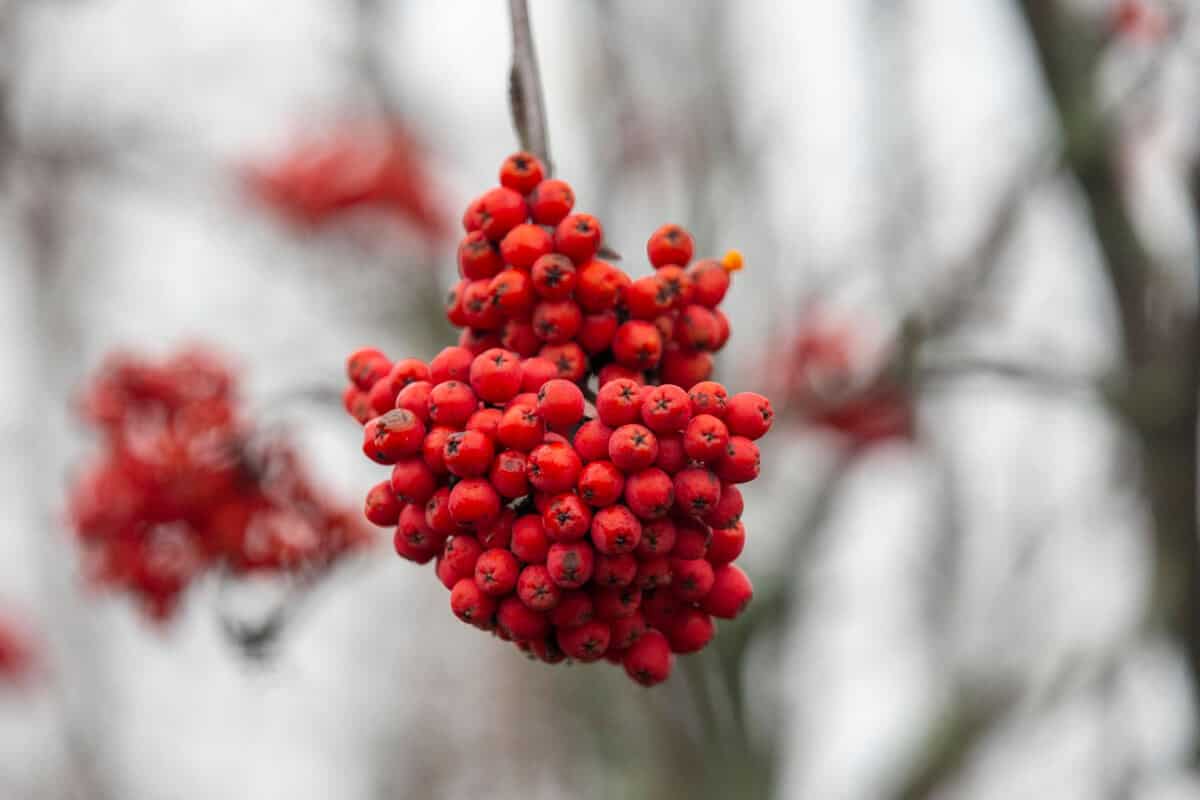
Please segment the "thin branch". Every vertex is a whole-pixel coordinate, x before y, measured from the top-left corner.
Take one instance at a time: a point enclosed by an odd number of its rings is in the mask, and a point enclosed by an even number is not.
[[[509,83],[509,97],[514,126],[521,148],[539,157],[546,166],[547,173],[552,173],[543,90],[526,0],[509,0],[509,5],[512,28],[513,52]]]

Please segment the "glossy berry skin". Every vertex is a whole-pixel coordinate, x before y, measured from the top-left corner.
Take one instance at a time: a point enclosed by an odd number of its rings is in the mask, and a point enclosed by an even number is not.
[[[582,462],[571,446],[564,443],[547,443],[532,449],[528,461],[527,474],[530,484],[539,491],[554,494],[567,492],[574,488],[582,468]]]
[[[433,424],[461,428],[478,408],[478,399],[469,386],[457,381],[448,381],[434,386],[429,395],[429,419]]]
[[[471,389],[478,398],[488,403],[503,404],[516,395],[521,390],[522,370],[520,359],[516,353],[499,348],[492,348],[475,357],[470,368],[469,378]]]
[[[436,385],[450,381],[469,383],[470,369],[475,356],[469,351],[461,347],[454,346],[445,348],[430,361],[430,382]]]
[[[458,532],[458,527],[450,516],[448,507],[449,503],[450,488],[444,485],[431,495],[424,505],[424,517],[428,528],[445,537]]]
[[[711,377],[713,366],[712,356],[708,352],[686,349],[673,343],[664,349],[660,366],[660,376],[662,381],[676,385],[688,390],[698,383],[706,381]]]
[[[625,475],[608,460],[598,460],[586,464],[581,471],[577,487],[581,499],[593,508],[600,508],[614,504],[620,499],[625,487]]]
[[[436,549],[413,545],[398,529],[393,538],[393,547],[398,556],[406,560],[419,564],[426,564],[436,556]]]
[[[705,558],[714,565],[728,564],[738,558],[744,550],[746,535],[744,525],[739,521],[732,526],[713,529]]]
[[[558,345],[552,345],[548,344],[539,351],[539,356],[548,360],[554,364],[558,372],[558,377],[574,382],[578,382],[586,376],[588,368],[588,359],[580,346],[573,341]]]
[[[483,592],[494,597],[499,597],[509,594],[515,589],[520,567],[512,553],[505,549],[488,549],[480,555],[475,564],[474,577],[475,582]]]
[[[574,339],[577,335],[582,324],[583,316],[579,306],[571,300],[559,300],[555,301],[544,301],[536,305],[533,312],[532,324],[536,335],[547,344],[563,344]]]
[[[591,523],[591,539],[598,552],[607,555],[616,555],[631,552],[638,546],[642,533],[641,521],[624,505],[613,505],[596,511]]]
[[[489,471],[489,481],[502,497],[509,500],[524,496],[529,490],[529,485],[526,476],[526,455],[518,450],[505,450],[496,456]]]
[[[422,458],[410,456],[398,461],[393,465],[390,481],[392,489],[398,500],[418,505],[424,504],[435,491],[435,477],[432,471]]]
[[[516,596],[509,596],[501,599],[496,615],[496,625],[514,641],[532,641],[545,638],[550,626],[545,615],[529,608]]]
[[[503,412],[497,408],[484,408],[475,412],[468,420],[465,427],[467,431],[479,432],[494,441]]]
[[[641,421],[641,387],[636,381],[621,378],[613,380],[603,385],[597,393],[596,402],[597,415],[602,422],[611,428]]]
[[[680,512],[696,517],[702,517],[717,506],[722,490],[720,481],[715,474],[706,469],[693,467],[681,471],[674,476],[674,484],[676,507]]]
[[[741,492],[736,485],[726,483],[722,485],[721,495],[716,505],[702,517],[702,521],[714,529],[732,527],[740,521],[744,508],[744,500]]]
[[[536,301],[536,296],[533,290],[532,281],[526,273],[517,269],[506,269],[492,278],[487,289],[489,302],[500,320],[515,318],[523,318],[530,314]]]
[[[526,606],[535,611],[544,612],[550,611],[558,605],[562,596],[562,591],[552,580],[548,569],[543,564],[530,564],[522,569],[518,578],[516,590],[519,598]]]
[[[731,563],[715,567],[712,587],[704,599],[701,605],[706,612],[714,616],[725,619],[733,619],[748,605],[753,596],[753,588],[749,579],[742,570]]]
[[[736,436],[731,436],[724,456],[716,463],[716,472],[721,481],[736,484],[745,483],[757,479],[760,469],[760,453],[754,442],[744,437]]]
[[[527,452],[535,448],[543,441],[545,433],[544,423],[535,409],[529,406],[518,405],[509,408],[504,412],[497,427],[497,439],[503,446],[522,452]]]
[[[683,430],[689,422],[691,414],[691,404],[688,394],[678,386],[668,384],[655,387],[643,396],[641,411],[641,417],[646,426],[656,433],[670,433]]]
[[[546,225],[556,225],[566,218],[574,206],[575,198],[573,190],[567,182],[555,179],[548,179],[543,181],[534,188],[529,198],[530,214],[535,223]]]
[[[671,477],[659,468],[650,467],[628,476],[625,485],[625,503],[635,516],[643,520],[653,520],[666,516],[675,502],[675,491]]]
[[[663,357],[663,341],[660,333],[653,323],[639,320],[631,320],[619,326],[614,336],[612,347],[614,357],[618,363],[631,369],[643,371],[655,368]]]
[[[480,231],[474,231],[467,234],[461,241],[458,248],[458,262],[460,273],[464,278],[471,281],[491,278],[503,268],[503,262],[498,248]]]
[[[478,331],[492,331],[498,329],[504,321],[502,310],[493,300],[493,286],[503,273],[494,278],[474,281],[467,284],[462,293],[462,315],[467,326]],[[467,347],[475,353],[482,352],[482,348]],[[460,343],[464,342],[460,337]]]
[[[497,602],[495,598],[482,591],[473,579],[463,578],[455,583],[450,595],[450,603],[452,612],[462,621],[480,628],[486,627],[491,621],[497,607]]]
[[[635,279],[622,290],[621,297],[622,301],[631,318],[638,320],[652,320],[670,311],[674,298],[656,274]]]
[[[563,430],[574,426],[582,419],[584,411],[584,398],[581,390],[576,384],[563,379],[555,378],[544,384],[538,391],[538,412],[550,429]]]
[[[559,371],[556,365],[548,359],[538,356],[526,358],[522,364],[522,393],[536,393],[547,381],[559,376]],[[538,343],[539,350],[542,346],[539,338]]]
[[[452,434],[447,438],[443,451],[442,461],[451,474],[461,477],[475,477],[483,475],[490,469],[494,456],[494,448],[491,438],[484,434],[473,430],[466,430]]]
[[[535,331],[532,322],[522,319],[508,319],[503,325],[500,331],[500,342],[502,347],[515,353],[522,358],[528,358],[535,355],[543,343]]]
[[[568,657],[584,663],[596,661],[602,658],[610,643],[611,631],[608,624],[597,620],[593,620],[572,628],[559,628],[557,632],[557,641],[560,647]]]
[[[728,394],[723,384],[711,381],[703,381],[693,385],[689,392],[693,416],[704,414],[710,415],[723,420],[727,410]]]
[[[608,443],[614,431],[598,419],[594,419],[583,423],[577,430],[573,438],[572,443],[584,464],[600,460],[608,460]]]
[[[421,447],[425,434],[425,428],[415,414],[403,409],[394,409],[368,422],[364,428],[363,451],[368,457],[380,464],[393,464],[402,457],[416,453]]]
[[[458,581],[464,579],[474,580],[475,568],[478,561],[484,550],[472,536],[453,536],[446,540],[441,557],[441,567],[443,582],[451,591]]]
[[[694,608],[682,608],[676,616],[667,634],[671,650],[676,653],[683,654],[698,652],[706,647],[715,635],[715,626],[710,615]]]
[[[597,313],[613,309],[616,305],[622,289],[626,282],[622,272],[607,262],[595,258],[586,263],[578,265],[576,284],[574,294],[576,300],[586,313]]]
[[[524,195],[529,194],[541,183],[545,174],[544,164],[533,154],[522,151],[508,156],[501,165],[499,172],[499,181],[501,185]]]
[[[690,460],[706,463],[715,462],[723,456],[728,443],[729,432],[722,420],[707,414],[702,414],[691,418],[683,436],[683,444],[686,455]]]
[[[595,554],[592,546],[585,541],[552,543],[548,551],[546,565],[555,584],[564,589],[579,589],[592,578]]]
[[[644,686],[652,686],[667,680],[673,667],[673,656],[667,639],[661,632],[652,629],[646,631],[637,641],[626,650],[622,662],[624,669],[633,680]]]
[[[617,315],[612,309],[599,312],[590,313],[583,316],[575,339],[583,350],[590,356],[602,353],[610,347],[620,323]]]
[[[553,253],[540,256],[531,267],[531,277],[534,290],[543,300],[564,300],[570,298],[573,292],[577,278],[577,270],[573,261],[562,254]]]
[[[543,227],[531,224],[520,224],[509,231],[500,243],[500,253],[504,263],[518,269],[529,270],[539,258],[552,252],[554,246],[552,237]]]
[[[685,266],[690,262],[694,251],[694,241],[690,233],[680,226],[673,224],[668,224],[660,227],[651,235],[647,243],[647,255],[650,262],[656,268],[664,267],[668,265]]]
[[[693,285],[693,302],[709,308],[715,308],[724,298],[730,284],[729,274],[721,263],[710,259],[695,262],[687,271]]]
[[[770,430],[774,417],[773,409],[767,397],[751,392],[743,392],[733,395],[728,401],[725,422],[732,434],[755,440],[766,434]]]
[[[448,509],[451,517],[459,527],[469,530],[481,528],[492,522],[500,513],[500,497],[496,490],[487,480],[480,478],[465,478],[451,489],[448,504]]]
[[[674,330],[674,340],[685,348],[710,351],[718,349],[722,331],[714,311],[694,303],[685,308],[680,314]]]
[[[689,559],[671,558],[672,577],[671,590],[680,599],[686,602],[696,602],[702,600],[712,589],[714,581],[714,568],[708,561],[702,558],[698,559]]]
[[[594,216],[584,213],[575,213],[567,216],[556,226],[554,236],[554,250],[569,257],[578,265],[591,259],[599,249],[603,234],[601,224]]]
[[[364,514],[371,523],[383,527],[395,525],[398,520],[402,507],[391,489],[390,481],[384,481],[373,486],[366,496]]]
[[[523,562],[527,564],[540,564],[545,563],[551,543],[545,533],[540,515],[531,514],[518,517],[513,524],[510,545],[511,551]]]
[[[642,425],[634,424],[626,424],[616,429],[609,440],[609,458],[616,466],[627,473],[637,472],[652,465],[658,453],[657,439],[651,431]]]
[[[553,542],[566,542],[580,540],[586,536],[592,521],[592,512],[579,496],[569,493],[565,493],[556,496],[548,505],[542,515],[543,525],[547,537]]]
[[[411,382],[400,390],[395,399],[395,408],[407,410],[416,416],[424,425],[428,425],[428,411],[429,398],[433,385],[429,380]]]
[[[491,241],[500,241],[511,230],[517,226],[524,223],[527,216],[527,206],[521,194],[506,187],[496,187],[481,196],[479,202],[480,229]]]

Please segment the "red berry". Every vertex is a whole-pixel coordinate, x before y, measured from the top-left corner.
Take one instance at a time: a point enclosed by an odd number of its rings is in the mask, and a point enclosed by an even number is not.
[[[504,262],[510,266],[518,269],[529,270],[539,258],[553,251],[553,238],[541,226],[530,224],[520,224],[509,231],[500,243],[500,253]]]
[[[545,614],[529,609],[517,596],[509,596],[500,601],[496,616],[497,627],[515,641],[533,641],[544,639],[549,629],[549,625]]]
[[[533,449],[530,453],[527,465],[527,476],[532,486],[539,491],[554,494],[571,491],[576,484],[582,468],[582,463],[578,455],[569,444],[556,442],[543,444]]]
[[[559,542],[551,544],[547,556],[547,567],[555,584],[564,589],[576,589],[581,587],[591,578],[594,567],[594,549],[585,541]]]
[[[546,561],[550,543],[545,533],[540,514],[529,514],[517,518],[513,525],[510,549],[521,561],[529,564],[542,563]]]
[[[466,424],[466,430],[480,432],[494,441],[503,412],[497,408],[485,408],[477,411],[469,418]]]
[[[507,273],[503,272],[490,280],[486,279],[473,281],[464,288],[462,296],[462,314],[467,326],[478,331],[490,331],[498,329],[504,321],[503,307],[494,300],[495,294],[494,288],[496,281]]]
[[[536,336],[549,344],[561,344],[571,340],[576,336],[581,326],[583,317],[578,305],[570,300],[560,300],[558,301],[543,301],[534,308],[532,322]]]
[[[399,460],[393,467],[390,480],[393,491],[399,500],[420,506],[426,502],[435,490],[435,476],[423,458],[414,456]]]
[[[708,414],[722,420],[725,416],[727,407],[728,395],[724,386],[719,383],[708,381],[703,381],[693,385],[689,392],[693,416]]]
[[[556,225],[564,219],[570,212],[574,205],[575,199],[573,191],[569,184],[564,181],[555,179],[548,179],[543,181],[534,188],[529,198],[530,211],[533,220],[539,224],[550,225]]]
[[[723,484],[720,497],[716,505],[701,518],[703,522],[715,529],[732,527],[738,523],[744,508],[743,496],[737,486],[730,484]]]
[[[676,543],[677,531],[675,523],[666,517],[643,523],[643,534],[636,551],[640,557],[648,559],[657,556],[664,556],[672,551]]]
[[[479,627],[486,627],[491,621],[497,607],[496,599],[482,591],[473,579],[463,578],[455,583],[450,595],[451,610],[458,618],[467,623]]]
[[[745,483],[753,480],[758,476],[760,469],[760,454],[758,448],[753,441],[744,437],[735,435],[730,437],[725,454],[716,464],[716,472],[721,481],[736,484]]]
[[[628,586],[632,584],[637,574],[638,562],[635,556],[631,552],[612,555],[596,555],[593,577],[594,583],[601,586],[612,586],[617,587]]]
[[[586,464],[581,471],[577,487],[581,498],[592,507],[600,508],[617,502],[621,497],[625,484],[624,474],[608,460],[598,460]]]
[[[592,599],[588,593],[578,590],[562,591],[560,601],[556,608],[550,612],[550,620],[553,625],[562,628],[569,628],[578,626],[592,620],[594,616]]]
[[[448,505],[450,516],[459,527],[467,529],[480,529],[491,523],[500,513],[500,498],[494,487],[485,479],[477,478],[465,478],[451,489]]]
[[[385,376],[391,368],[391,364],[381,351],[374,348],[363,348],[353,352],[346,360],[346,371],[349,378],[357,388],[365,392],[370,390],[376,382]]]
[[[461,428],[478,408],[478,399],[469,386],[456,380],[452,380],[437,384],[431,391],[429,398],[429,418],[433,424]]]
[[[667,638],[657,630],[647,630],[625,653],[622,663],[628,675],[635,681],[644,686],[651,686],[665,681],[669,676],[673,666],[673,658]]]
[[[674,340],[685,348],[696,350],[718,350],[716,344],[722,331],[713,311],[697,304],[692,304],[682,310],[677,321],[674,332]]]
[[[687,393],[678,386],[666,384],[655,387],[642,396],[641,417],[646,426],[656,433],[671,433],[683,430],[687,425],[691,415],[691,404]]]
[[[476,562],[474,573],[475,583],[487,594],[497,597],[509,594],[515,588],[520,568],[516,559],[509,550],[496,548],[487,550],[480,555]]]
[[[613,430],[599,420],[587,420],[577,430],[572,441],[574,448],[584,463],[608,459],[608,442]]]
[[[578,267],[575,291],[575,299],[586,312],[595,313],[613,309],[616,305],[622,289],[627,282],[627,276],[620,270],[604,261],[594,259]]]
[[[573,494],[565,493],[556,496],[548,505],[542,515],[544,531],[551,541],[560,542],[575,541],[583,538],[587,533],[592,520],[592,512],[580,498]]]
[[[647,243],[647,254],[651,264],[657,268],[669,265],[686,266],[692,257],[694,249],[694,242],[692,236],[681,226],[673,224],[668,224],[660,227],[651,235]]]
[[[424,505],[424,518],[429,529],[444,537],[457,532],[458,528],[451,517],[448,509],[450,490],[448,485],[440,488],[430,496]]]
[[[531,321],[520,319],[508,319],[502,327],[500,334],[500,340],[503,347],[514,352],[522,358],[528,358],[536,354],[543,343],[536,333]]]
[[[702,517],[716,506],[721,496],[721,483],[715,474],[705,468],[688,468],[674,475],[674,483],[676,506],[685,513],[695,517]]]
[[[730,284],[729,274],[721,263],[710,259],[706,259],[695,263],[686,270],[693,283],[693,301],[709,308],[715,308],[725,296]]]
[[[663,586],[657,589],[644,590],[642,605],[640,609],[648,625],[663,631],[670,630],[682,609],[687,606],[673,592]]]
[[[609,441],[609,455],[612,462],[619,468],[628,473],[642,470],[650,466],[654,461],[658,452],[657,440],[653,433],[644,426],[636,424],[628,424],[615,429]]]
[[[702,603],[702,608],[708,613],[719,618],[732,619],[742,612],[753,596],[753,587],[745,573],[732,563],[715,567],[712,586]]]
[[[528,406],[519,405],[511,407],[504,411],[497,429],[497,440],[505,446],[526,453],[541,444],[545,433],[543,421],[535,409]]]
[[[643,371],[655,368],[663,356],[663,341],[660,333],[653,323],[639,320],[631,320],[619,326],[614,336],[612,347],[614,357],[618,363],[629,368]]]
[[[562,591],[552,580],[548,570],[543,564],[532,564],[521,569],[517,584],[517,596],[530,609],[541,612],[549,611],[557,606],[562,596]]]
[[[448,473],[444,460],[444,449],[447,439],[456,431],[452,428],[445,426],[435,426],[425,436],[422,447],[422,457],[433,473],[437,475],[443,475]]]
[[[668,265],[658,269],[656,274],[671,299],[672,308],[684,308],[692,304],[694,289],[691,279],[683,268],[672,265]]]
[[[398,390],[389,378],[386,376],[376,382],[366,394],[368,404],[374,416],[383,414],[395,407]]]
[[[436,385],[451,381],[469,383],[470,368],[475,356],[469,351],[461,347],[446,347],[430,361],[430,382]]]
[[[638,570],[635,580],[636,585],[645,590],[652,590],[659,587],[668,586],[671,580],[670,562],[668,556],[655,556],[638,561]]]
[[[636,279],[623,289],[621,296],[624,305],[633,319],[642,320],[653,320],[671,309],[673,298],[666,287],[655,274]]]
[[[467,430],[452,434],[446,440],[443,453],[443,462],[450,473],[460,477],[477,477],[487,473],[492,463],[494,455],[494,447],[491,438],[477,431]]]
[[[483,198],[480,196],[471,201],[464,213],[462,219],[462,223],[463,227],[466,232],[471,232],[481,229],[483,218]]]
[[[437,552],[436,548],[424,547],[413,545],[398,528],[393,537],[394,550],[400,557],[418,564],[424,564],[433,559]]]
[[[468,325],[463,306],[466,287],[472,282],[464,278],[453,286],[446,294],[443,305],[446,318],[453,326],[462,327]]]
[[[489,480],[501,496],[507,499],[513,499],[524,496],[529,490],[529,485],[526,476],[526,457],[522,452],[515,450],[505,450],[496,456],[489,473]]]
[[[615,363],[611,363],[602,367],[598,375],[598,386],[602,388],[609,383],[615,380],[631,380],[640,386],[644,381],[644,375],[639,371],[634,370]]]
[[[499,348],[492,348],[475,357],[470,368],[470,385],[476,396],[486,402],[496,404],[504,404],[521,390],[522,370],[520,359],[515,353]]]
[[[634,611],[631,615],[610,621],[611,638],[610,643],[610,651],[624,651],[633,645],[648,630],[645,621],[640,611]]]
[[[702,600],[713,587],[714,575],[713,567],[706,559],[687,559],[671,558],[672,578],[671,588],[678,598],[687,602],[694,602]]]
[[[368,422],[364,428],[363,452],[370,458],[380,464],[392,464],[402,457],[413,454],[419,451],[425,435],[425,430],[420,420],[413,413],[403,409],[394,409]]]
[[[677,385],[687,390],[711,377],[713,366],[712,356],[708,352],[690,350],[673,344],[666,347],[661,358],[660,375],[662,381]]]
[[[628,379],[616,379],[604,384],[598,391],[596,401],[596,410],[600,420],[606,425],[612,428],[641,421],[641,386],[635,381]]]
[[[654,465],[670,475],[675,474],[690,463],[684,447],[683,437],[679,434],[666,434],[658,437],[659,450]]]
[[[746,536],[743,524],[739,521],[730,527],[714,528],[705,558],[711,563],[717,565],[731,562],[738,558],[744,549]]]
[[[594,620],[572,628],[558,628],[557,633],[557,642],[567,656],[581,662],[592,662],[600,659],[609,647],[611,633],[609,624]]]
[[[729,340],[731,333],[731,327],[730,322],[726,314],[719,309],[713,309],[714,318],[717,325],[717,333],[710,347],[713,352],[721,350]]]
[[[641,523],[628,508],[622,505],[614,505],[597,510],[592,518],[591,531],[592,542],[600,553],[607,555],[614,555],[631,552],[638,546],[642,532]]]
[[[582,392],[576,384],[556,377],[544,384],[538,391],[538,411],[549,428],[561,430],[574,426],[581,420],[584,410],[584,398]]]
[[[731,434],[753,440],[760,438],[770,429],[774,416],[772,407],[767,397],[751,392],[741,392],[728,399],[725,421]]]
[[[558,377],[574,382],[579,382],[587,375],[588,365],[587,357],[580,346],[574,342],[567,342],[563,344],[553,345],[548,344],[539,351],[540,357],[548,360],[555,365]]]
[[[362,425],[377,415],[370,401],[368,394],[351,385],[347,387],[343,394],[343,405],[346,411],[357,421]]]
[[[480,199],[480,229],[490,240],[499,241],[512,229],[525,222],[528,210],[524,199],[520,193],[505,187],[497,187],[486,192]]]
[[[472,536],[452,536],[445,541],[439,568],[439,575],[447,589],[452,589],[461,579],[474,579],[475,569],[476,564],[483,551],[481,546]]]
[[[492,524],[476,532],[476,538],[485,549],[492,549],[496,548],[505,549],[509,548],[511,542],[512,528],[516,518],[516,514],[512,509],[503,508],[500,514]]]
[[[400,390],[395,399],[395,408],[404,409],[412,413],[425,425],[428,421],[428,397],[434,385],[429,381],[423,380],[410,383]]]
[[[371,523],[383,527],[395,525],[403,508],[392,491],[390,481],[384,481],[373,486],[366,496],[364,507],[364,514]]]
[[[522,151],[509,156],[502,163],[499,174],[499,180],[502,186],[506,187],[522,194],[528,194],[538,186],[544,177],[545,169],[541,161],[533,154]]]
[[[609,349],[619,324],[618,318],[615,312],[609,310],[584,315],[575,338],[583,350],[590,355],[595,355]]]
[[[536,299],[529,276],[525,272],[515,269],[506,269],[491,279],[488,289],[488,295],[491,306],[501,318],[524,318],[531,312]]]
[[[665,516],[670,510],[674,502],[675,493],[671,478],[662,470],[651,467],[628,476],[625,486],[625,501],[631,511],[642,520],[651,520]]]
[[[676,537],[674,546],[671,551],[671,556],[680,559],[700,559],[705,558],[711,531],[703,524],[693,519],[684,517],[676,520]]]
[[[670,646],[673,652],[683,654],[698,652],[706,647],[715,634],[715,626],[712,619],[708,614],[693,608],[682,608],[674,619],[668,634]]]
[[[592,592],[594,611],[595,617],[600,620],[609,621],[629,616],[638,611],[642,596],[641,590],[634,585],[624,587],[599,587]]]
[[[531,279],[535,292],[544,300],[564,300],[571,296],[576,282],[577,270],[572,260],[562,254],[552,253],[539,257],[534,263],[531,270]]]
[[[457,255],[460,272],[464,278],[472,281],[492,277],[504,267],[498,248],[480,231],[471,231],[460,242]]]
[[[602,239],[602,228],[599,222],[594,216],[584,213],[577,213],[566,216],[557,226],[554,235],[554,247],[556,251],[569,257],[577,264],[585,262],[592,258],[599,249]]]

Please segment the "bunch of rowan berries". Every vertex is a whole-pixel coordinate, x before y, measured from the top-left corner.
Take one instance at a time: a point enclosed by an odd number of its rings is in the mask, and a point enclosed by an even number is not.
[[[103,452],[76,480],[69,499],[69,517],[84,555],[84,570],[91,583],[130,591],[153,619],[167,619],[190,582],[209,569],[221,566],[232,573],[309,571],[323,568],[343,553],[369,541],[369,533],[355,513],[337,506],[315,488],[287,441],[258,437],[237,410],[234,375],[218,356],[190,349],[158,363],[123,355],[111,356],[80,397],[80,416],[103,435]]]
[[[692,263],[693,237],[677,225],[662,226],[646,246],[654,274],[636,279],[602,259],[602,228],[593,215],[573,213],[574,193],[565,181],[548,178],[538,158],[521,152],[503,161],[499,185],[470,204],[457,257],[463,278],[451,294],[447,316],[464,330],[458,346],[448,347],[427,363],[410,357],[393,363],[377,349],[359,349],[347,359],[346,410],[363,425],[363,453],[392,472],[365,497],[365,517],[379,526],[395,526],[394,547],[401,557],[423,564],[434,560],[454,614],[547,662],[609,660],[645,686],[664,681],[672,668],[673,654],[701,651],[716,633],[713,618],[733,619],[752,598],[751,582],[733,562],[745,546],[740,485],[759,476],[758,439],[770,429],[774,414],[767,398],[753,393],[731,394],[711,379],[712,356],[729,338],[729,322],[718,308],[741,256]]]
[[[0,684],[22,684],[32,677],[37,669],[39,659],[37,646],[29,629],[14,617],[0,615]]]

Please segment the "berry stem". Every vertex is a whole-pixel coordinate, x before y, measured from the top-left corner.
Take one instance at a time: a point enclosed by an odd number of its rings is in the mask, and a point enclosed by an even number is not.
[[[513,39],[513,53],[509,84],[509,97],[514,126],[521,148],[539,157],[545,164],[547,175],[552,174],[552,163],[550,157],[543,91],[530,22],[530,18],[526,0],[509,0]]]

